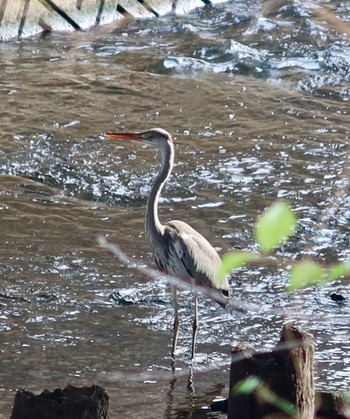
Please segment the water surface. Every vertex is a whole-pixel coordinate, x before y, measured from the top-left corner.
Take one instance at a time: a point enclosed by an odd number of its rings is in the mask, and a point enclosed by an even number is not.
[[[96,383],[104,386],[111,397],[110,417],[148,418],[185,417],[192,408],[206,406],[216,397],[227,395],[230,347],[244,340],[265,351],[276,345],[283,322],[294,321],[316,336],[316,386],[323,389],[349,390],[348,281],[344,279],[321,288],[311,288],[292,294],[286,292],[289,261],[308,256],[326,263],[349,259],[349,173],[348,150],[349,128],[349,38],[335,27],[322,23],[296,2],[266,11],[260,1],[236,1],[210,9],[201,9],[188,15],[136,21],[114,32],[110,25],[92,33],[55,34],[1,45],[3,59],[0,65],[2,132],[0,138],[0,199],[2,243],[0,250],[1,293],[0,298],[0,347],[3,367],[0,376],[2,418],[9,417],[15,389],[21,386],[34,392],[72,384],[80,385]],[[180,295],[181,330],[176,378],[174,383],[169,358],[172,323],[172,302],[166,283],[160,283],[122,266],[95,245],[98,233],[119,244],[128,255],[152,264],[143,228],[146,199],[159,165],[159,155],[149,148],[106,141],[101,134],[110,130],[140,130],[156,126],[165,128],[175,136],[176,166],[161,202],[161,220],[180,219],[190,223],[224,253],[233,249],[257,249],[253,235],[253,224],[260,212],[277,198],[287,198],[301,222],[296,234],[278,253],[277,266],[243,268],[230,279],[231,298],[251,306],[244,316],[233,309],[224,310],[205,299],[200,300],[200,326],[195,372],[195,393],[186,389],[190,347],[192,305],[189,293]],[[350,9],[344,2],[327,2],[331,12],[347,23]],[[346,297],[343,303],[334,302],[329,296],[334,291]]]

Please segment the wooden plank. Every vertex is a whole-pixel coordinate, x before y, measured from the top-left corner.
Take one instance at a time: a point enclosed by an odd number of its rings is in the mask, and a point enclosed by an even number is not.
[[[201,7],[216,2],[223,2],[228,0],[181,0],[10,0],[0,0],[0,41],[10,40],[18,37],[31,36],[46,30],[72,31],[89,30],[103,24],[122,21],[123,15],[139,18],[159,17],[167,13],[187,13],[197,7]],[[119,13],[120,9],[126,13]]]

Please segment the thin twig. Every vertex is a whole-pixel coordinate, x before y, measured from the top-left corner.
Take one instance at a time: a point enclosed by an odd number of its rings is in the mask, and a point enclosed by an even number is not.
[[[162,273],[162,272],[128,257],[120,248],[118,245],[110,243],[105,237],[101,235],[97,237],[97,242],[99,247],[105,250],[114,256],[124,265],[154,279],[168,282],[171,285],[179,289],[185,290],[189,290],[196,293],[200,293],[211,299],[229,306],[233,308],[233,309],[242,313],[246,313],[249,311],[260,311],[260,307],[256,305],[239,302],[233,302],[232,300],[228,300],[220,291],[192,284],[171,275]]]
[[[121,250],[119,246],[110,242],[103,236],[98,235],[97,240],[99,247],[116,257],[120,263],[141,273],[153,279],[167,282],[171,285],[183,290],[189,290],[193,292],[200,293],[211,299],[222,303],[236,311],[244,314],[251,313],[258,313],[262,315],[269,316],[273,315],[285,319],[292,321],[301,320],[315,320],[314,314],[309,315],[299,310],[283,310],[279,308],[266,308],[263,304],[247,303],[242,301],[235,297],[234,299],[225,297],[217,290],[194,285],[183,280],[162,272],[136,260],[129,257]],[[319,316],[320,321],[329,319],[329,315]],[[334,321],[334,316],[331,317]]]

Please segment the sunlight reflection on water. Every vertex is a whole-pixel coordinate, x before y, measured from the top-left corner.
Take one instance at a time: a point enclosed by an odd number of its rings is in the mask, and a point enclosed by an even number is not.
[[[253,235],[253,222],[261,211],[278,197],[288,199],[299,217],[299,227],[294,237],[272,259],[271,266],[243,268],[231,277],[231,297],[257,308],[243,315],[233,310],[226,311],[206,300],[201,300],[196,383],[199,395],[227,395],[229,355],[232,344],[245,340],[262,350],[274,347],[285,319],[296,322],[314,334],[316,345],[316,381],[318,388],[349,389],[348,284],[345,280],[291,294],[285,291],[289,262],[304,256],[315,257],[326,263],[349,258],[348,140],[349,132],[348,112],[349,50],[343,36],[328,30],[290,6],[279,14],[261,18],[260,2],[238,2],[185,16],[136,21],[119,33],[58,34],[11,44],[2,50],[5,62],[0,65],[4,98],[0,160],[2,187],[0,198],[2,240],[0,272],[3,280],[0,301],[1,350],[5,367],[0,377],[0,390],[6,395],[0,404],[8,414],[14,388],[27,386],[34,390],[73,383],[91,383],[112,371],[131,382],[114,379],[106,386],[112,400],[111,413],[117,415],[125,412],[143,417],[145,406],[134,406],[135,390],[155,409],[157,417],[176,417],[178,410],[190,406],[183,375],[172,389],[169,356],[173,304],[167,287],[117,264],[115,260],[96,247],[96,234],[106,234],[130,255],[147,263],[152,260],[144,235],[144,209],[147,195],[159,165],[159,155],[148,148],[115,144],[104,140],[101,134],[112,129],[137,130],[155,126],[165,127],[176,136],[176,167],[161,201],[161,219],[185,219],[225,252],[234,248],[258,250]],[[192,303],[188,292],[180,295],[181,332],[178,368],[186,375],[191,334]],[[345,297],[345,302],[335,302],[329,297],[334,291]],[[145,371],[149,374],[140,385],[140,374]],[[281,261],[276,270],[272,262]]]

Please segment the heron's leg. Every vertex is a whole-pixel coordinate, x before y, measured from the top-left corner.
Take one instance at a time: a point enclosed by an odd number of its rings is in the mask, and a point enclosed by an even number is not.
[[[172,297],[173,297],[174,311],[174,316],[173,335],[172,351],[171,353],[173,360],[175,357],[175,353],[177,342],[179,327],[178,307],[177,298],[177,290],[175,287],[171,287]]]
[[[187,388],[193,396],[194,395],[195,395],[194,381],[193,372],[193,366],[191,363],[189,370],[189,374],[187,382]]]
[[[197,295],[195,292],[194,297],[194,313],[193,326],[192,345],[192,351],[191,360],[193,361],[195,354],[195,349],[196,339],[198,327],[198,304]]]

